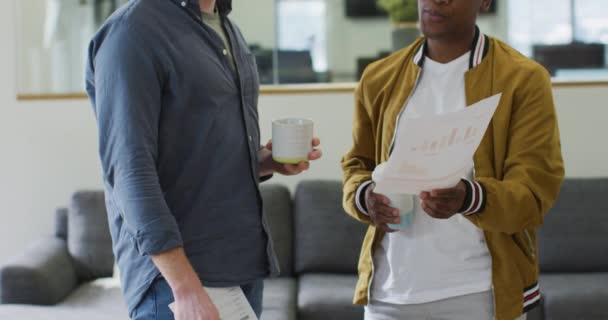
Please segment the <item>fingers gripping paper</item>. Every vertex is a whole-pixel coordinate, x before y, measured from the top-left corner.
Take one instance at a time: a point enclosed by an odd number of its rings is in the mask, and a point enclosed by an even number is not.
[[[471,168],[471,163],[474,154],[479,146],[501,98],[501,94],[497,94],[459,111],[440,115],[404,119],[400,121],[395,142],[394,149],[382,171],[374,175],[376,186],[375,191],[379,193],[394,193],[417,194],[423,191],[429,191],[433,189],[454,187]]]

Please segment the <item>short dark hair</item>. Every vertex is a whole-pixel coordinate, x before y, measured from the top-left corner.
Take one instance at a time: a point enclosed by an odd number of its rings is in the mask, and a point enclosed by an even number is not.
[[[225,16],[227,16],[232,10],[232,0],[216,0],[216,6],[218,11],[220,15]]]

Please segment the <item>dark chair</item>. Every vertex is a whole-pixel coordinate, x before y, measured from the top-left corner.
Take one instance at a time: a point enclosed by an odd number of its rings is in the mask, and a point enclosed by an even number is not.
[[[298,83],[313,83],[317,82],[317,76],[313,68],[313,63],[310,51],[284,50],[279,50],[278,53],[279,79],[279,83],[283,84]]]
[[[542,65],[554,76],[558,69],[576,69],[605,68],[605,44],[599,44],[573,43],[564,45],[533,45],[533,58]]]

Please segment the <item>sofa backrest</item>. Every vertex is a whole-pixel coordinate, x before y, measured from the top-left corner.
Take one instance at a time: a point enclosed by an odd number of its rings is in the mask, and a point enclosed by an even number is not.
[[[295,223],[295,273],[313,272],[318,273],[356,273],[359,254],[366,229],[365,225],[356,221],[346,214],[342,206],[342,183],[338,181],[311,180],[302,182],[297,186],[294,203]]]
[[[68,251],[73,258],[77,274],[80,280],[92,280],[98,278],[112,276],[113,272],[114,260],[111,237],[107,217],[103,191],[82,191],[73,194],[68,210],[68,222],[67,235]]]
[[[112,275],[114,260],[112,249],[112,243],[107,220],[107,215],[103,191],[85,191],[74,193],[69,208],[58,208],[55,214],[55,237],[68,241],[69,252],[74,258],[79,278],[83,280],[89,280]],[[293,219],[291,193],[284,185],[264,184],[261,188],[261,192],[264,199],[264,208],[281,270],[281,276],[293,276]]]
[[[554,206],[547,215],[543,224],[538,233],[540,266],[542,272],[608,272],[608,178],[601,179],[566,179],[562,185],[561,192]]]
[[[292,276],[297,272],[319,272],[356,273],[358,258],[366,226],[347,216],[342,207],[342,184],[338,181],[330,181],[314,180],[301,182],[297,188],[294,202],[289,191],[285,186],[274,184],[262,184],[261,189],[266,217],[281,270],[281,276],[287,277]],[[56,211],[55,237],[66,238],[69,252],[74,259],[77,273],[81,280],[91,280],[96,278],[112,276],[114,260],[103,191],[82,191],[74,194],[68,208],[61,208]]]
[[[293,249],[294,235],[294,219],[292,209],[292,201],[290,192],[285,186],[273,184],[262,184],[260,188],[263,200],[266,219],[273,242],[274,247],[279,263],[281,277],[288,277],[293,275],[294,271],[294,258]]]

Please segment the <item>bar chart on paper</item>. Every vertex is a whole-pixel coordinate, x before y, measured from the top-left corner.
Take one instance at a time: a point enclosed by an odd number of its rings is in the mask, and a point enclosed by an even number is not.
[[[395,192],[413,194],[438,188],[453,187],[471,168],[474,154],[481,142],[500,100],[501,93],[479,102],[460,111],[439,115],[405,119],[400,124],[396,139],[395,147],[384,167],[381,174],[376,175],[376,183],[378,192]]]
[[[444,135],[440,137],[434,138],[435,137],[426,138],[422,144],[413,146],[410,148],[411,152],[438,153],[448,148],[461,143],[469,144],[473,144],[480,132],[480,128],[469,126],[465,128],[451,128],[448,135]]]

